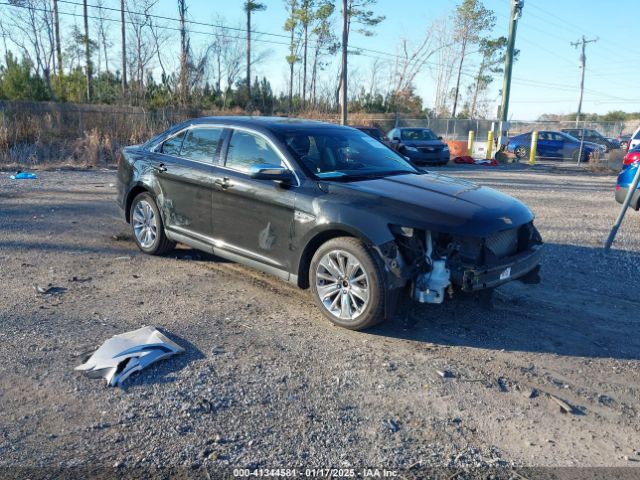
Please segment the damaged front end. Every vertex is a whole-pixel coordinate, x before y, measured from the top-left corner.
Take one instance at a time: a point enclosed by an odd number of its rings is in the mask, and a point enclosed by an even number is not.
[[[411,286],[411,296],[420,303],[443,303],[446,291],[452,296],[455,289],[466,292],[473,292],[493,288],[510,281],[517,280],[530,284],[540,283],[539,275],[542,239],[532,222],[523,225],[499,231],[487,237],[470,237],[390,225],[396,241],[382,246],[380,249],[391,277],[390,288],[396,288],[410,282]]]

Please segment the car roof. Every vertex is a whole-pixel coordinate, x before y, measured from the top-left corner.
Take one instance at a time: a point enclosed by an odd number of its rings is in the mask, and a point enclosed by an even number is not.
[[[214,123],[218,124],[227,125],[230,127],[237,126],[251,127],[259,130],[278,131],[305,130],[318,127],[334,129],[350,128],[344,126],[331,123],[305,119],[284,117],[246,116],[210,116],[196,118],[186,122],[193,125]]]

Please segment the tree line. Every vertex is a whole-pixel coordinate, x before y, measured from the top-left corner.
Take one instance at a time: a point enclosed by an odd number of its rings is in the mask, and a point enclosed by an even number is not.
[[[0,98],[14,100],[37,100],[134,105],[155,108],[172,106],[227,110],[234,109],[267,114],[297,114],[303,112],[348,112],[425,114],[434,117],[483,118],[495,114],[489,110],[496,99],[490,96],[492,81],[502,73],[507,38],[491,36],[497,18],[480,0],[462,0],[446,17],[435,19],[416,39],[399,38],[393,52],[358,47],[350,41],[355,31],[361,38],[372,37],[386,17],[376,12],[377,0],[282,0],[287,17],[279,32],[262,32],[253,27],[268,8],[262,1],[246,0],[240,4],[245,22],[234,25],[218,14],[211,22],[195,21],[189,13],[189,0],[176,0],[174,17],[159,15],[158,0],[120,0],[119,8],[100,0],[17,0],[8,0],[9,6],[1,7],[0,24],[5,59],[0,68]],[[251,73],[261,70],[266,63],[281,62],[287,73],[286,85],[275,91],[269,78]],[[417,94],[417,85],[432,85],[433,97],[426,99]],[[285,58],[274,58],[273,44],[286,48]],[[81,9],[81,15],[70,10],[72,5]],[[178,59],[171,46],[179,44]],[[350,60],[360,56],[357,66]],[[65,34],[60,19],[65,19]]]

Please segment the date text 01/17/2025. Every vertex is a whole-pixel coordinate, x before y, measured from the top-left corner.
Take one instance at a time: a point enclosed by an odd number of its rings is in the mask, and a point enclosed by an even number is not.
[[[397,476],[397,472],[392,470],[373,468],[367,468],[360,470],[352,469],[348,468],[344,469],[330,468],[315,468],[297,469],[293,468],[261,469],[233,469],[233,477],[273,477],[296,478],[300,477],[307,478],[392,478]]]

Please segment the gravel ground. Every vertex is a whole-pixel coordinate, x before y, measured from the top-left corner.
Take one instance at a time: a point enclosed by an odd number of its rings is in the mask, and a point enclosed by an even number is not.
[[[0,259],[3,293],[0,297],[0,379],[0,467],[87,467],[185,467],[189,472],[232,467],[267,468],[384,467],[410,473],[429,467],[502,467],[581,466],[640,467],[640,315],[640,217],[635,211],[629,213],[610,254],[600,248],[619,210],[613,198],[614,177],[540,165],[536,167],[446,167],[445,172],[497,188],[525,201],[537,215],[537,225],[547,243],[540,286],[509,284],[498,289],[492,310],[460,297],[441,306],[421,306],[413,311],[413,327],[392,320],[370,331],[357,333],[333,327],[314,307],[310,295],[279,280],[182,246],[167,257],[148,257],[137,250],[115,204],[115,171],[41,171],[39,180],[17,182],[0,173]],[[131,378],[124,388],[108,388],[73,371],[84,353],[113,335],[152,323],[188,350]],[[36,294],[33,285],[58,287],[51,295]],[[549,394],[567,402],[573,411],[564,414]]]

